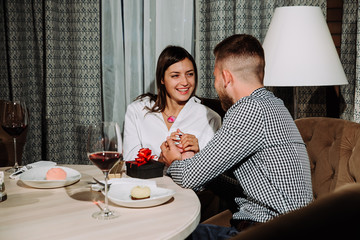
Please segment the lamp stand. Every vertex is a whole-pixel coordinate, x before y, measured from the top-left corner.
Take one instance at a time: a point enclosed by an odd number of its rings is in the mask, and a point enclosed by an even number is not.
[[[298,115],[298,102],[297,104],[298,96],[298,87],[293,87],[293,106],[294,120],[297,119]]]

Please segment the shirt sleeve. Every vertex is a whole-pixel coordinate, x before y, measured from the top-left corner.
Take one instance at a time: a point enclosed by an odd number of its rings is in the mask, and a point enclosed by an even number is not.
[[[197,154],[192,158],[182,160],[174,161],[169,168],[168,172],[176,183],[185,188],[198,189],[225,171],[235,166],[245,160],[261,148],[263,137],[264,119],[260,108],[257,103],[249,99],[231,108],[226,115],[222,126],[216,133],[209,143]]]
[[[141,143],[139,135],[140,135],[139,131],[140,131],[137,127],[137,122],[139,122],[138,115],[136,108],[134,104],[130,104],[127,109],[125,116],[124,129],[124,133],[123,150],[124,160],[127,161],[134,160],[137,155],[138,151],[141,147]]]

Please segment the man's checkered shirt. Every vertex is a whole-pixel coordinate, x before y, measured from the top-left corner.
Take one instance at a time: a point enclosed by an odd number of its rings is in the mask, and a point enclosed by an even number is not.
[[[310,169],[310,165],[305,145],[297,128],[291,116],[282,101],[264,88],[259,88],[249,96],[240,99],[226,113],[222,126],[216,133],[211,141],[197,154],[192,158],[180,161],[174,161],[167,171],[176,183],[185,188],[198,189],[230,168],[242,188],[244,197],[234,199],[238,206],[238,211],[234,213],[233,218],[241,220],[250,220],[258,222],[265,222],[281,214],[297,209],[306,205],[313,200]]]

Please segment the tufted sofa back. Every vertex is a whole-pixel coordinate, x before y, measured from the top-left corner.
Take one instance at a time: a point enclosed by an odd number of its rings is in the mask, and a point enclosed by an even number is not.
[[[307,147],[308,154],[310,159],[311,170],[314,198],[317,198],[327,193],[331,192],[337,188],[347,183],[360,182],[360,124],[341,119],[318,117],[311,117],[294,120]]]

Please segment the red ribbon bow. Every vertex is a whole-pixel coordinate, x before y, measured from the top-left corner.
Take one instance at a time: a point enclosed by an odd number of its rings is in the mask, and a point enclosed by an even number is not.
[[[155,157],[154,155],[151,155],[151,150],[147,148],[141,148],[138,152],[137,158],[135,158],[135,163],[139,166],[143,165],[147,163]]]

